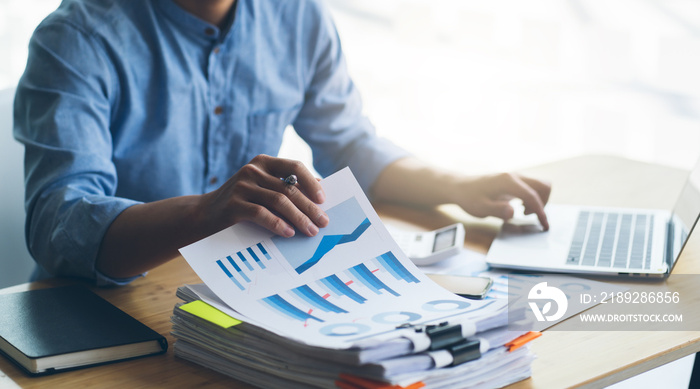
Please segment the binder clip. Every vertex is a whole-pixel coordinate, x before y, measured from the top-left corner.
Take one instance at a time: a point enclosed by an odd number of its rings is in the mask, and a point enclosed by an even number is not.
[[[425,327],[425,332],[431,340],[431,345],[429,349],[432,351],[442,349],[449,345],[451,345],[459,342],[463,339],[461,325],[459,324],[449,326],[447,322],[444,322],[437,325],[429,325]]]
[[[446,350],[452,355],[453,359],[451,366],[455,366],[460,364],[480,358],[480,340],[462,338],[462,329],[460,324],[449,326],[447,321],[436,326],[427,326],[425,330],[426,334],[430,337],[431,341],[430,350]]]
[[[448,346],[446,349],[449,351],[453,358],[453,363],[449,366],[455,366],[467,362],[481,358],[480,347],[480,342],[478,339],[474,340],[467,339],[463,339],[462,341],[456,344]]]
[[[444,350],[449,352],[453,357],[453,361],[450,366],[454,366],[481,358],[480,347],[480,341],[476,339],[463,338],[461,324],[451,325],[447,321],[436,325],[429,325],[422,327],[406,323],[396,328],[414,328],[416,332],[425,332],[431,341],[429,351]]]

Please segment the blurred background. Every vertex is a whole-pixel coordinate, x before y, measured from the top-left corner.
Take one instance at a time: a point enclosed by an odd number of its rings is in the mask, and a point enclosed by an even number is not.
[[[424,159],[444,168],[469,173],[511,170],[583,154],[603,153],[688,169],[700,155],[700,2],[695,0],[487,0],[325,0],[333,13],[353,79],[363,95],[366,114],[374,121],[378,132]],[[61,2],[57,0],[0,0],[0,89],[14,88],[25,67],[28,40],[37,24]],[[310,162],[310,153],[291,130],[287,133],[281,154]],[[4,129],[0,146],[14,142]],[[4,168],[22,169],[16,165]]]
[[[331,0],[331,6],[353,76],[363,95],[367,112],[380,133],[422,157],[444,167],[464,171],[509,170],[587,153],[604,153],[685,168],[691,167],[700,154],[700,2],[693,0],[527,0],[474,1],[470,0]]]

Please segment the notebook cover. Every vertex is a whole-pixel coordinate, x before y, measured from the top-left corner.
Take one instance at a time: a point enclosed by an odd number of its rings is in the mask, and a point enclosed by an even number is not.
[[[167,349],[167,341],[159,334],[83,286],[66,286],[8,294],[0,294],[0,336],[26,356],[33,359],[70,353],[156,340],[160,343],[164,353]]]

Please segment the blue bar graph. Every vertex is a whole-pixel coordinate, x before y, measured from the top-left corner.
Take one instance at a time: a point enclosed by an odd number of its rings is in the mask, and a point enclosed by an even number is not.
[[[397,259],[392,252],[388,252],[376,258],[380,264],[393,276],[398,280],[403,280],[410,283],[419,283],[420,281],[407,270]]]
[[[385,290],[395,296],[399,296],[401,295],[390,288],[377,278],[364,264],[360,264],[348,270],[350,273],[357,277],[357,280],[372,290],[377,294],[382,294],[381,290]]]
[[[292,292],[293,293],[311,305],[326,312],[346,313],[349,312],[333,304],[328,301],[322,296],[313,291],[309,286],[303,284],[303,286],[293,289]]]
[[[270,261],[271,257],[267,251],[261,243],[259,243],[256,245],[259,249],[268,261],[269,259]]]
[[[235,262],[231,256],[227,256],[227,258],[229,262],[234,268],[241,277],[247,282],[251,282],[250,278],[247,276]]]
[[[319,280],[320,283],[328,288],[332,292],[339,296],[346,296],[360,304],[364,303],[367,299],[363,297],[356,292],[343,282],[337,275],[332,275],[325,278]]]
[[[249,247],[248,249],[247,247],[247,252],[252,256],[256,263],[257,263],[260,265],[262,263],[259,258],[255,253],[252,248],[253,247]]]
[[[233,275],[230,272],[224,265],[221,260],[217,260],[217,263],[219,266],[223,271],[240,289],[241,290],[245,290],[245,288],[241,285],[239,281],[235,279]]]
[[[245,257],[241,252],[237,252],[237,255],[240,260],[245,264],[248,269],[248,270],[253,271],[253,268]]]
[[[315,320],[319,322],[324,322],[324,321],[310,314],[305,312],[294,306],[280,296],[276,294],[265,298],[261,300],[275,310],[284,314],[287,316],[300,321],[305,321],[310,319]]]
[[[349,313],[342,304],[363,304],[372,296],[365,297],[362,292],[368,289],[378,295],[399,297],[400,293],[390,286],[400,286],[400,283],[417,283],[421,281],[408,271],[391,251],[386,253],[359,264],[340,273],[331,275],[314,281],[313,286],[303,285],[279,294],[273,295],[261,300],[268,307],[283,315],[302,321],[310,319],[321,321],[325,314],[338,314]],[[349,300],[338,299],[345,295]],[[316,310],[316,316],[311,314]]]
[[[221,260],[216,261],[218,265],[227,277],[231,279],[241,290],[245,290],[244,285],[252,282],[253,275],[256,270],[264,270],[268,268],[261,259],[268,260],[272,260],[271,256],[265,247],[261,242],[226,257],[226,261]],[[254,261],[258,266],[252,265]],[[232,267],[236,272],[230,271]],[[227,267],[226,262],[231,266]]]

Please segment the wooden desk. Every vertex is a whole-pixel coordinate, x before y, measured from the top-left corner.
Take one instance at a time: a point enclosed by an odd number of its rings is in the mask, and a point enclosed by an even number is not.
[[[183,259],[179,258],[150,272],[147,277],[121,288],[95,289],[97,293],[166,337],[170,347],[166,354],[38,378],[28,378],[5,358],[0,358],[0,370],[22,387],[89,387],[102,386],[135,388],[174,387],[250,387],[225,376],[174,357],[172,347],[174,340],[170,333],[170,316],[177,299],[174,294],[177,287],[186,283],[199,283],[199,279]],[[567,332],[547,331],[543,337],[533,342],[532,348],[539,358],[533,363],[533,377],[512,386],[516,388],[553,388],[579,386],[602,387],[648,370],[700,350],[700,332]],[[634,162],[614,157],[589,156],[574,158],[525,170],[527,174],[552,180],[555,184],[552,202],[582,203],[594,205],[625,205],[639,207],[670,207],[685,177],[684,171]],[[466,247],[485,253],[497,229],[490,222],[476,222],[452,210],[408,210],[390,206],[379,206],[382,217],[393,222],[412,223],[423,228],[437,228],[456,219],[464,219],[468,223]],[[695,234],[674,273],[700,273],[700,235]],[[76,282],[58,279],[45,282],[26,284],[0,290],[6,293]]]

